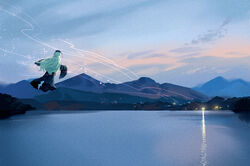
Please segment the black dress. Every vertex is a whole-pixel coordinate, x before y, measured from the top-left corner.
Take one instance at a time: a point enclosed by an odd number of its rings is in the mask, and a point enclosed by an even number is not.
[[[47,92],[49,90],[55,90],[56,88],[54,84],[54,73],[53,73],[50,75],[47,71],[43,76],[37,79],[35,79],[29,83],[33,86],[33,87],[39,90],[41,90],[45,92]]]
[[[51,90],[51,91],[56,89],[56,88],[54,84],[54,79],[55,73],[49,74],[47,71],[43,76],[37,79],[35,79],[29,83],[36,89],[44,91],[42,92],[46,92],[50,90]],[[60,68],[60,72],[61,72],[59,77],[60,79],[65,77],[67,74],[67,67],[65,65],[61,65]],[[40,66],[40,65],[39,61],[35,63],[36,65]]]

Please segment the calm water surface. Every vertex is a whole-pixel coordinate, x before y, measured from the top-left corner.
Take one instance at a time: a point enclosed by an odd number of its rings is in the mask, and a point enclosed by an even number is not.
[[[214,166],[250,166],[250,124],[243,122],[234,114],[230,112],[214,112],[204,111],[190,112],[180,111],[172,112],[166,111],[162,112],[154,111],[149,112],[137,111],[103,111],[100,112],[49,113],[33,114],[18,116],[5,120],[0,121],[0,165],[3,166],[108,166],[180,166],[187,165],[194,166],[198,165],[205,166],[209,165]]]

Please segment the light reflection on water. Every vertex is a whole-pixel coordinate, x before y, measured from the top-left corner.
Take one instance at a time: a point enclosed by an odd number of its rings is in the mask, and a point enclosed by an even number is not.
[[[210,165],[215,166],[233,166],[237,165],[244,166],[249,166],[250,158],[250,149],[248,148],[250,144],[250,125],[239,120],[237,115],[231,112],[214,112],[205,110],[193,112],[189,111],[153,111],[149,112],[145,111],[102,111],[93,113],[87,112],[67,112],[56,112],[40,113],[34,112],[28,115],[23,115],[0,121],[0,166],[13,166],[17,165],[34,166],[56,165],[65,166],[71,165],[78,166],[108,166],[112,165],[125,166],[186,166],[192,166],[197,165],[206,166]]]
[[[207,166],[208,162],[207,161],[207,146],[206,131],[205,117],[204,113],[205,115],[205,111],[203,109],[202,112],[202,140],[201,149],[200,164],[203,166]]]

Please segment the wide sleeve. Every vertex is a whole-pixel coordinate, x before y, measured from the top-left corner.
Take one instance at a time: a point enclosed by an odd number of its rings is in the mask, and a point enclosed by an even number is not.
[[[67,66],[63,65],[61,65],[60,68],[60,74],[59,79],[60,79],[64,78],[67,74]]]
[[[42,59],[36,62],[34,63],[38,66],[40,66],[40,63],[45,59]]]

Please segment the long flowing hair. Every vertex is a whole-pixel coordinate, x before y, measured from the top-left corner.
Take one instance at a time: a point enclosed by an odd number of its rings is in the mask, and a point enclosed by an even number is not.
[[[51,75],[52,73],[56,73],[60,68],[61,64],[61,56],[60,58],[61,53],[58,49],[57,52],[56,50],[52,58],[47,58],[41,61],[40,64],[40,69],[47,72]]]

